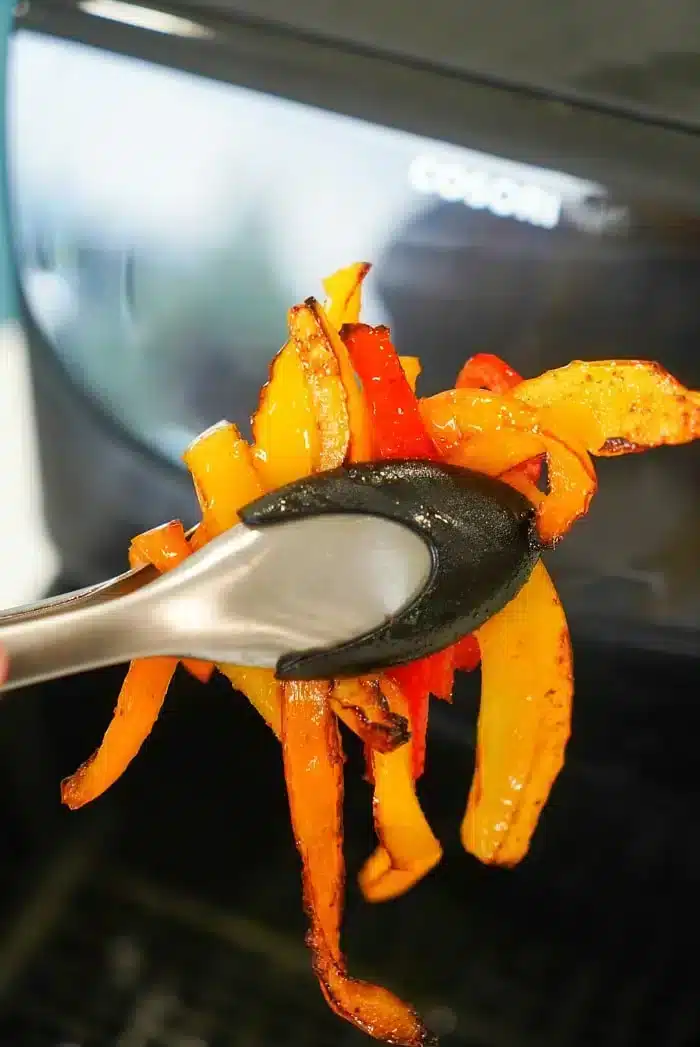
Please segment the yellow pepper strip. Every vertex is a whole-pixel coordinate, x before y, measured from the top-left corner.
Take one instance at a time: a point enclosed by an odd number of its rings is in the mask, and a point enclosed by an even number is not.
[[[419,357],[400,356],[399,361],[401,365],[412,392],[416,393],[417,382],[419,377],[422,372],[422,365]]]
[[[362,300],[362,285],[371,268],[370,263],[360,262],[341,269],[322,281],[323,289],[328,297],[324,309],[329,322],[335,330],[339,331],[343,324],[359,322]]]
[[[359,873],[359,884],[366,901],[380,902],[400,896],[412,887],[438,864],[442,856],[442,847],[430,828],[417,797],[413,768],[410,742],[386,754],[374,749],[371,754],[371,764],[374,787],[373,807],[375,827],[380,844]],[[392,712],[402,716],[408,716],[408,708],[399,686],[383,677],[381,685]]]
[[[261,394],[258,410],[253,417],[252,426],[255,445],[254,458],[262,480],[267,489],[272,489],[309,475],[315,470],[319,455],[319,436],[311,391],[295,343],[290,340],[275,357],[270,369],[270,377]]]
[[[496,476],[515,465],[518,455],[513,442],[516,436],[523,439],[521,463],[544,451],[547,457],[550,494],[536,506],[538,531],[543,542],[552,543],[560,539],[587,510],[597,485],[594,467],[586,450],[581,447],[573,448],[542,427],[538,412],[515,400],[512,395],[501,395],[479,390],[460,389],[443,393],[420,401],[421,414],[430,435],[445,457],[455,460],[458,455],[468,456],[467,446],[472,439],[481,438],[477,446],[481,470]],[[493,445],[494,465],[490,465],[488,455],[489,442]],[[513,438],[500,438],[503,431],[513,434]]]
[[[518,385],[512,392],[517,399],[535,408],[560,406],[569,412],[573,406],[576,410],[575,423],[586,446],[593,454],[608,457],[638,452],[664,444],[677,444],[689,442],[700,437],[700,392],[687,389],[657,363],[634,360],[608,360],[592,362],[576,361]]]
[[[509,604],[476,632],[482,660],[482,692],[478,726],[476,766],[461,834],[464,847],[483,862],[510,866],[524,858],[544,803],[561,768],[570,731],[573,678],[572,656],[568,627],[557,593],[543,564],[539,562],[525,586]]]
[[[282,728],[284,767],[293,830],[303,867],[304,898],[311,925],[307,940],[312,952],[314,968],[327,1001],[334,1011],[370,1036],[396,1044],[417,1047],[425,1042],[426,1032],[413,1009],[384,988],[354,979],[348,975],[340,946],[340,930],[345,872],[342,848],[343,757],[337,724],[329,704],[330,684],[318,682],[283,684]]]
[[[222,421],[199,436],[186,450],[183,457],[192,477],[202,514],[202,520],[208,539],[213,539],[239,522],[238,512],[244,506],[264,494],[264,488],[256,469],[250,448],[233,423]]]
[[[162,707],[170,683],[178,663],[178,658],[162,657],[133,661],[123,683],[112,720],[97,751],[73,775],[62,781],[61,792],[63,802],[72,809],[76,809],[103,794],[122,774],[137,754],[150,733]],[[181,521],[172,521],[133,539],[130,560],[135,565],[151,562],[161,571],[172,569],[191,553]]]
[[[377,678],[356,678],[335,681],[330,699],[332,709],[336,714],[370,749],[384,753],[390,752],[400,746],[404,746],[410,739],[409,721],[406,713],[401,714],[391,709]]]
[[[221,663],[218,668],[230,681],[235,689],[243,693],[271,729],[278,739],[281,739],[281,727],[282,714],[281,710],[282,696],[281,684],[275,679],[273,670],[254,667],[241,667]]]
[[[330,469],[342,465],[347,454],[349,442],[349,418],[347,406],[347,395],[341,378],[338,360],[312,306],[316,304],[312,298],[302,305],[293,307],[289,313],[289,324],[291,337],[297,349],[311,394],[314,414],[319,433],[319,455],[317,468],[321,470]]]

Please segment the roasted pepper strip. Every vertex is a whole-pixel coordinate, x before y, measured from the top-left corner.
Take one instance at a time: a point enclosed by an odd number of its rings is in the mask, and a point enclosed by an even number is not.
[[[479,353],[467,360],[460,372],[455,386],[457,389],[464,388],[481,388],[498,393],[506,393],[523,381],[522,376],[497,355],[486,353]]]
[[[347,459],[352,462],[369,461],[372,456],[372,421],[367,402],[359,385],[347,348],[323,309],[314,299],[309,299],[306,304],[315,317],[320,330],[332,352],[338,367],[338,372],[346,398],[349,430],[346,453]],[[354,312],[351,306],[350,313]]]
[[[595,470],[588,454],[582,446],[572,446],[543,428],[540,414],[514,398],[514,393],[506,396],[475,390],[461,389],[439,394],[420,402],[421,414],[431,436],[447,459],[455,461],[458,456],[469,457],[468,444],[470,439],[492,434],[494,465],[489,464],[487,440],[481,439],[478,445],[482,470],[497,475],[514,465],[517,454],[512,434],[508,439],[508,464],[504,463],[502,452],[507,440],[499,441],[501,431],[522,435],[522,461],[529,460],[538,446],[544,449],[547,456],[550,494],[538,505],[538,530],[543,542],[552,543],[560,539],[587,510],[596,488]]]
[[[364,743],[371,750],[386,753],[406,744],[410,738],[409,722],[406,713],[401,714],[392,711],[377,678],[358,678],[334,681],[330,699],[332,710]]]
[[[455,669],[462,671],[469,672],[474,670],[479,666],[481,658],[480,651],[477,639],[473,634],[465,637],[454,646],[454,653]]]
[[[371,269],[370,263],[360,262],[341,269],[322,281],[323,289],[328,297],[324,307],[328,320],[335,330],[339,331],[344,323],[355,323],[359,322],[362,300],[362,288],[363,282]]]
[[[461,836],[465,848],[485,863],[515,865],[526,853],[542,807],[561,768],[570,731],[573,673],[570,639],[564,611],[544,565],[540,561],[523,589],[505,608],[476,631],[482,659],[482,692],[478,726],[476,766]]]
[[[250,447],[242,438],[233,422],[222,421],[199,436],[185,451],[183,458],[191,474],[202,514],[202,520],[208,539],[213,539],[239,522],[239,509],[264,494],[264,488],[255,466]]]
[[[374,456],[379,459],[398,459],[407,458],[439,460],[439,451],[428,434],[422,420],[416,397],[407,379],[386,327],[372,327],[362,324],[350,324],[343,327],[341,336],[348,348],[353,365],[361,382],[372,416]]]
[[[329,704],[330,683],[284,683],[282,728],[284,766],[294,835],[302,861],[304,898],[311,925],[308,940],[313,956],[314,968],[330,1006],[341,1016],[370,1036],[392,1043],[418,1047],[426,1038],[425,1030],[414,1011],[386,989],[348,977],[340,945],[341,910],[345,875],[342,847],[343,758],[337,725]]]
[[[549,371],[518,386],[514,394],[522,402],[536,408],[575,407],[581,437],[589,451],[596,455],[609,457],[638,452],[664,444],[681,444],[700,438],[700,392],[687,389],[657,363],[633,360],[608,360],[592,362],[575,361],[564,367]]]
[[[522,383],[523,377],[499,357],[493,354],[481,353],[469,359],[462,368],[456,383],[456,388],[481,388],[497,393],[507,393]],[[541,463],[538,458],[515,467],[513,471],[515,476],[521,475],[536,486],[539,482],[541,477]]]
[[[76,809],[100,796],[122,775],[149,735],[161,710],[170,683],[178,663],[178,658],[163,658],[143,659],[132,662],[121,688],[113,718],[98,749],[74,774],[63,781],[61,788],[62,801],[72,809]],[[172,521],[134,538],[129,558],[141,563],[151,562],[161,571],[169,570],[188,556],[190,551],[182,524],[178,521]]]
[[[376,833],[380,843],[359,874],[359,884],[365,898],[371,902],[385,901],[405,893],[439,863],[442,855],[441,845],[432,832],[418,801],[413,771],[411,743],[388,753],[372,750],[371,766],[374,789],[373,809]],[[408,712],[407,704],[400,688],[384,678],[382,686],[393,714],[404,715]]]
[[[289,313],[289,325],[291,338],[294,343],[302,365],[311,394],[314,416],[319,432],[319,451],[317,468],[322,470],[331,469],[343,464],[348,450],[350,435],[347,393],[340,372],[340,365],[329,339],[329,326],[319,321],[320,307],[314,299],[309,299],[302,305],[293,307]]]
[[[289,340],[276,356],[270,368],[270,377],[262,392],[258,409],[251,421],[255,445],[254,454],[256,465],[266,488],[271,489],[309,475],[314,471],[319,453],[319,434],[315,419],[312,395],[294,340]]]

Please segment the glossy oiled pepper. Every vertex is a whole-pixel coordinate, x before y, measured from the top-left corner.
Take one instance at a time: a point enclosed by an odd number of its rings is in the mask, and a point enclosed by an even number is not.
[[[497,393],[508,393],[523,382],[523,377],[499,357],[493,354],[481,353],[474,356],[465,363],[457,379],[455,388],[481,388]],[[508,480],[521,476],[535,486],[540,482],[542,468],[540,458],[538,457],[512,468]]]

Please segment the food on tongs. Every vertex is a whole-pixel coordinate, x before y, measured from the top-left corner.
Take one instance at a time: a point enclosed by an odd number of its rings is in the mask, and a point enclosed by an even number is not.
[[[361,288],[370,266],[357,263],[326,280],[327,304],[309,299],[289,312],[289,340],[274,360],[253,421],[253,444],[249,446],[232,423],[221,423],[200,436],[184,454],[201,507],[201,521],[189,540],[178,520],[133,539],[131,565],[149,562],[164,571],[238,522],[239,509],[266,491],[322,470],[360,461],[404,458],[442,460],[501,478],[524,493],[534,506],[541,543],[553,548],[586,512],[597,488],[593,457],[634,453],[663,444],[681,444],[700,437],[700,393],[686,389],[656,364],[640,361],[577,362],[526,381],[495,355],[479,354],[466,362],[453,388],[424,400],[415,395],[421,361],[398,356],[388,329],[360,324]],[[517,596],[473,634],[443,652],[377,675],[351,680],[281,683],[271,670],[227,665],[216,666],[249,700],[281,742],[293,829],[302,861],[304,898],[311,924],[309,939],[314,968],[329,1006],[373,1037],[397,1044],[418,1045],[428,1038],[425,1028],[413,1009],[388,991],[350,976],[340,946],[344,868],[342,850],[343,758],[339,720],[356,735],[364,746],[378,845],[359,875],[364,898],[375,903],[399,896],[433,869],[443,854],[417,799],[416,784],[426,765],[426,737],[430,698],[451,701],[455,671],[483,670],[475,772],[462,829],[464,847],[483,862],[510,866],[522,860],[563,760],[570,729],[573,686],[571,646],[564,612],[545,566],[540,562]],[[75,809],[100,795],[123,773],[148,735],[164,701],[177,660],[160,658],[131,664],[111,723],[95,756],[63,783],[63,802]],[[185,668],[204,681],[214,669],[190,660]]]

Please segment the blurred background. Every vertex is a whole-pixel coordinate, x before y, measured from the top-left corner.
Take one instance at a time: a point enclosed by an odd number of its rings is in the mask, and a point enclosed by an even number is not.
[[[5,13],[12,27],[4,60],[4,203],[0,281],[0,499],[9,538],[0,548],[0,607],[99,581],[122,570],[130,536],[174,516],[193,523],[196,505],[180,457],[191,438],[223,416],[246,429],[270,360],[284,339],[287,307],[320,290],[320,278],[357,259],[374,263],[364,297],[368,321],[388,323],[402,353],[421,356],[425,394],[450,385],[468,355],[497,352],[527,377],[577,358],[638,357],[658,360],[687,385],[700,388],[699,18],[694,5],[626,11],[595,5],[563,11],[542,0],[524,12],[503,0],[482,11],[468,4],[357,3],[351,8],[233,2],[167,7],[110,0],[30,0]],[[349,884],[347,945],[353,967],[410,994],[447,1042],[475,1045],[692,1045],[700,1041],[695,925],[700,853],[692,831],[699,799],[694,738],[700,723],[700,446],[598,463],[601,486],[590,513],[550,560],[576,640],[577,699],[571,752],[526,862],[512,873],[484,869],[458,849],[457,830],[472,767],[479,676],[462,680],[455,707],[435,709],[424,801],[447,849],[443,867],[401,902],[371,909]],[[179,675],[156,731],[124,780],[89,810],[68,816],[58,803],[58,782],[90,754],[108,721],[123,668],[38,688],[4,700],[0,725],[0,910],[0,1045],[57,1044],[184,1047],[360,1041],[326,1012],[305,956],[299,880],[276,745],[248,707],[219,680],[206,689]],[[372,846],[370,796],[351,746],[347,810],[349,878]]]

